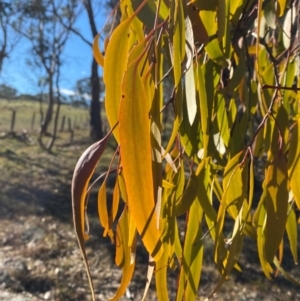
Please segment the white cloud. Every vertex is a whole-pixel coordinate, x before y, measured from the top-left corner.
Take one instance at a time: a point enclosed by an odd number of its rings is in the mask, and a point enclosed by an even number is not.
[[[87,94],[89,93],[79,94],[78,92],[71,90],[63,88],[60,88],[59,90],[61,94],[68,96],[79,96],[79,95],[85,99],[85,100],[89,100],[91,99],[91,95]]]
[[[69,96],[73,96],[78,94],[75,92],[75,91],[67,89],[61,88],[59,90],[61,94],[67,95]]]

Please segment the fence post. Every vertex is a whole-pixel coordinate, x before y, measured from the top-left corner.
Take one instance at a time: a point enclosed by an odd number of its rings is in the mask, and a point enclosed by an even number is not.
[[[64,129],[65,120],[65,116],[63,116],[62,119],[60,130],[61,133]]]
[[[70,134],[70,143],[72,143],[73,142],[75,129],[73,129],[75,128],[71,129]]]
[[[15,124],[16,114],[16,110],[13,109],[12,112],[12,117],[11,121],[10,132],[13,132],[14,130]]]
[[[33,130],[35,121],[35,117],[36,113],[34,112],[32,116],[31,126],[31,130]]]
[[[69,116],[68,118],[68,131],[71,132],[72,130],[71,118]]]

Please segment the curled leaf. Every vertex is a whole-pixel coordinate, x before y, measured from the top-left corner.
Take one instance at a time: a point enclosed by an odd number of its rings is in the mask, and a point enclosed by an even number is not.
[[[93,44],[93,54],[95,59],[98,64],[102,67],[104,66],[104,58],[99,48],[99,41],[100,33],[98,33],[94,39]]]
[[[93,284],[85,250],[84,245],[84,240],[88,239],[88,235],[86,234],[84,229],[85,221],[84,222],[85,214],[85,210],[87,190],[89,182],[97,164],[106,147],[109,138],[112,132],[109,132],[103,139],[93,144],[82,154],[75,167],[73,175],[71,192],[72,196],[72,203],[73,219],[75,231],[79,246],[84,262],[88,278],[89,283],[92,293],[92,299],[95,300]]]

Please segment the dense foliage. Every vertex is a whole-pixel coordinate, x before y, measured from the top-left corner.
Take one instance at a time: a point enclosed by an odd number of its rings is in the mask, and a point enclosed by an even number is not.
[[[178,283],[176,300],[194,300],[199,287],[204,250],[204,238],[210,235],[214,243],[214,260],[221,277],[212,295],[219,289],[233,269],[240,270],[238,259],[246,235],[256,240],[261,267],[267,278],[272,279],[279,272],[296,283],[281,267],[283,255],[283,236],[287,235],[294,261],[298,262],[297,211],[300,207],[300,143],[299,95],[296,88],[299,84],[299,47],[297,21],[298,1],[272,0],[197,0],[189,2],[178,0],[165,1],[161,0],[122,0],[120,4],[121,22],[105,40],[103,53],[99,48],[97,36],[94,42],[94,55],[102,67],[106,92],[105,108],[111,131],[105,138],[88,148],[78,162],[74,172],[72,191],[75,230],[86,266],[91,287],[92,283],[84,248],[84,240],[88,238],[85,228],[85,206],[91,177],[111,135],[119,144],[98,193],[98,210],[104,236],[109,236],[116,247],[116,264],[124,271],[120,286],[112,300],[116,300],[124,294],[134,271],[136,238],[139,234],[149,255],[148,281],[145,293],[154,274],[158,300],[168,300],[167,278],[169,269],[178,269]],[[107,210],[106,188],[108,174],[117,173],[113,194],[111,211]],[[262,194],[254,200],[255,162],[261,162]],[[178,217],[186,215],[185,229],[178,229]],[[162,124],[167,111],[172,115],[170,124]],[[224,225],[231,219],[232,230],[224,232]],[[119,205],[124,209],[120,218],[115,222]],[[166,100],[166,85],[172,91]],[[180,234],[184,230],[183,240]]]

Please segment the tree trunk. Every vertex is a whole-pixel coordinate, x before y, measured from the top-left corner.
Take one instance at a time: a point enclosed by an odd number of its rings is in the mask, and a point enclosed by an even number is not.
[[[102,125],[100,110],[101,109],[100,104],[100,85],[98,73],[98,67],[97,63],[93,57],[91,75],[91,94],[90,119],[90,127],[91,125],[90,135],[93,140],[96,141],[103,138]],[[92,5],[90,0],[85,0],[84,3],[88,16],[92,33],[93,39],[97,35],[97,31],[95,22],[94,18]]]
[[[51,151],[55,141],[56,140],[58,123],[61,102],[60,99],[59,83],[60,75],[60,69],[61,65],[59,64],[58,63],[57,72],[56,81],[57,99],[57,106],[54,119],[54,123],[52,137],[49,142],[47,146],[47,150],[50,151]]]
[[[102,126],[102,122],[100,112],[101,112],[100,95],[100,85],[98,73],[98,67],[97,63],[93,57],[91,76],[91,95],[90,116],[90,127],[91,125],[90,134],[91,138],[95,141],[99,140],[103,138]]]
[[[48,107],[46,113],[45,118],[42,123],[41,128],[41,130],[40,135],[47,134],[48,128],[49,125],[52,119],[54,103],[53,88],[53,77],[51,74],[49,77],[49,88],[48,103]]]

